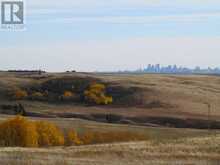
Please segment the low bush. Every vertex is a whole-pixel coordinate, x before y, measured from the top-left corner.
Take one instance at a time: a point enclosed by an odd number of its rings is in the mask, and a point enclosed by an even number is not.
[[[40,92],[35,92],[31,94],[33,95],[31,96],[36,97],[43,97],[45,95]]]
[[[0,145],[3,146],[12,146],[29,147],[50,146],[56,146],[63,145],[64,143],[64,137],[62,133],[58,127],[51,123],[43,121],[41,123],[40,121],[34,122],[30,121],[23,117],[19,116],[15,117],[15,118],[7,120],[4,122],[0,124]]]
[[[63,134],[59,128],[55,125],[49,122],[45,121],[37,121],[36,123],[35,121],[36,127],[36,128],[38,136],[38,142],[39,146],[59,146],[64,144],[64,138]]]
[[[73,130],[69,130],[67,133],[65,141],[65,144],[69,146],[74,145],[82,145],[83,143],[78,136],[77,132]]]
[[[106,96],[105,88],[106,90],[106,88],[104,84],[100,84],[97,83],[90,85],[88,90],[85,90],[84,92],[85,100],[90,103],[101,104],[110,104],[114,101],[113,100],[111,96]]]
[[[45,97],[43,93],[39,92],[34,92],[28,97],[32,100],[39,100],[40,101],[45,100]]]
[[[15,98],[13,99],[20,100],[25,99],[28,95],[28,93],[24,90],[19,89],[17,90],[16,90],[13,97]]]
[[[59,100],[64,101],[74,101],[78,98],[76,94],[70,91],[64,91],[64,92],[60,97],[59,95]]]
[[[64,97],[72,97],[73,95],[74,94],[70,91],[64,91],[63,96]]]
[[[23,117],[19,116],[16,117],[8,120],[0,124],[0,145],[3,146],[11,146],[30,147],[38,147],[38,135],[36,131],[36,126],[34,123],[34,122],[29,121]]]

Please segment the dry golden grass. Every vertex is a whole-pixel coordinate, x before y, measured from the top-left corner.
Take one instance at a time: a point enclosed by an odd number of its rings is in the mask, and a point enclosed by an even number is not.
[[[197,138],[187,138],[180,140],[169,141],[161,143],[152,141],[142,142],[119,143],[98,145],[80,146],[73,147],[51,148],[34,149],[14,148],[0,148],[0,164],[35,165],[50,165],[54,164],[75,165],[75,164],[80,165],[104,165],[102,164],[110,165],[127,164],[131,165],[160,164],[166,165],[171,164],[184,164],[207,165],[205,164],[214,165],[218,165],[220,162],[220,135],[215,136],[209,136]]]
[[[114,131],[123,131],[134,132],[144,134],[150,138],[146,141],[117,143],[92,145],[88,145],[68,147],[31,148],[0,148],[0,164],[7,165],[58,165],[62,164],[67,165],[95,165],[113,165],[124,164],[128,165],[163,164],[167,165],[174,164],[194,164],[203,165],[210,164],[217,165],[220,161],[220,136],[219,132],[212,132],[210,133],[203,130],[183,129],[161,128],[153,128],[134,126],[98,123],[75,119],[64,119],[59,118],[55,119],[41,119],[44,120],[49,120],[64,128],[68,129],[74,126],[74,130],[82,131],[85,132],[89,130],[96,131],[103,133]],[[37,118],[31,118],[35,120]]]
[[[67,165],[75,164],[80,165],[94,164],[99,165],[142,165],[153,164],[168,165],[176,164],[180,165],[185,164],[189,165],[193,164],[204,165],[220,165],[220,135],[218,131],[216,136],[212,135],[208,135],[208,132],[204,130],[184,129],[160,128],[143,127],[127,125],[106,124],[89,121],[74,119],[53,118],[49,119],[45,118],[39,120],[49,120],[55,123],[63,129],[73,129],[83,133],[90,130],[102,133],[125,130],[129,132],[134,132],[143,134],[149,137],[149,141],[91,145],[85,146],[42,148],[36,149],[14,148],[0,148],[0,164],[7,165],[58,165],[62,164]],[[57,113],[89,114],[107,114],[112,113],[130,117],[137,116],[153,116],[207,119],[207,102],[211,103],[211,119],[220,120],[220,113],[219,109],[220,105],[220,85],[219,87],[220,77],[214,76],[184,76],[162,75],[152,75],[148,74],[144,75],[96,74],[86,74],[72,73],[67,76],[90,76],[99,78],[126,86],[131,86],[140,87],[146,90],[143,96],[146,101],[160,101],[172,105],[172,107],[151,108],[127,107],[123,107],[117,108],[97,106],[93,107],[87,107],[76,105],[61,105],[38,102],[23,101],[21,102],[25,107],[27,111],[53,115]],[[34,83],[37,84],[50,78],[50,77],[42,80],[36,81],[36,77],[24,75],[14,75],[6,73],[0,73],[0,104],[9,103],[5,99],[4,93],[15,87],[25,87]],[[54,74],[47,74],[47,76],[56,77],[66,76],[66,74]],[[0,120],[9,116],[1,116]]]

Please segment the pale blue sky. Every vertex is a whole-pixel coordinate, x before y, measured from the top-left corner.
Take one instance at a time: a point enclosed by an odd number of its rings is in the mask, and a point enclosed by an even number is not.
[[[136,69],[149,63],[174,64],[191,67],[198,65],[205,67],[210,66],[214,67],[216,66],[220,67],[219,61],[220,61],[220,1],[218,0],[116,0],[64,0],[60,1],[48,0],[26,0],[26,30],[22,32],[12,32],[0,31],[0,69],[36,69],[40,68],[51,71],[62,71],[72,69],[87,71],[94,71]]]

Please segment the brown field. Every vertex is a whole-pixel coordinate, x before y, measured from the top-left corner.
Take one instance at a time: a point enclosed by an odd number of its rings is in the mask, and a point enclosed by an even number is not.
[[[29,117],[35,120],[48,120],[55,123],[63,129],[73,128],[79,131],[98,131],[102,132],[115,131],[125,131],[134,132],[146,135],[150,139],[142,142],[131,142],[93,145],[68,147],[36,148],[31,149],[21,148],[0,148],[0,164],[19,164],[25,164],[29,165],[36,164],[56,164],[80,164],[107,164],[111,165],[126,164],[210,164],[220,164],[220,134],[218,130],[206,130],[210,125],[219,130],[218,122],[220,122],[220,77],[216,76],[196,75],[188,75],[184,76],[174,75],[132,74],[74,73],[48,73],[41,75],[37,75],[21,73],[14,73],[0,72],[0,105],[14,104],[18,102],[8,99],[8,93],[13,89],[38,85],[53,78],[74,77],[90,77],[97,78],[105,82],[123,87],[135,87],[141,89],[141,99],[142,104],[126,105],[126,103],[119,105],[109,105],[89,106],[77,103],[58,103],[43,101],[37,101],[23,100],[19,101],[25,108]],[[0,114],[0,120],[6,119],[12,116]],[[111,115],[113,119],[112,122],[106,121],[106,115]],[[211,104],[211,110],[209,117],[207,104]],[[204,129],[191,129],[200,127]],[[218,126],[213,126],[216,121]],[[140,97],[139,95],[134,97]],[[127,101],[132,102],[132,100]]]
[[[119,143],[105,144],[69,147],[38,148],[26,149],[28,148],[0,148],[0,164],[9,165],[61,165],[59,164],[68,165],[88,165],[119,165],[117,164],[127,165],[125,164],[134,165],[157,164],[162,165],[178,164],[207,165],[218,165],[220,162],[220,149],[219,151],[220,142],[219,144],[220,139],[219,135],[215,136],[212,136],[192,138],[185,138],[178,140],[169,140],[162,142],[155,141],[151,140],[144,142],[135,142]]]

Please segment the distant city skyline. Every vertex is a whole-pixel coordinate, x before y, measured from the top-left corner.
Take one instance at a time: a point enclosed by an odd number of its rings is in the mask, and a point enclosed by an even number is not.
[[[179,66],[175,64],[171,65],[167,65],[167,66],[159,64],[149,64],[144,67],[133,70],[132,69],[124,70],[110,71],[112,70],[106,71],[94,71],[96,72],[121,73],[152,73],[177,74],[219,74],[220,76],[220,67],[208,67],[204,68],[199,66],[191,67],[189,67]],[[11,70],[13,69],[7,70],[0,70],[0,71],[17,72],[23,72],[36,73],[40,72],[43,73],[48,72],[47,70],[43,70],[39,69],[31,70],[26,69],[22,68],[24,69],[19,69]],[[58,71],[61,72],[79,72],[76,70],[66,70],[64,71]]]
[[[195,68],[191,68],[180,66],[175,65],[177,64],[172,65],[162,66],[159,64],[148,64],[146,67],[137,69],[138,70],[136,70],[132,72],[154,73],[164,73],[173,74],[171,73],[178,74],[220,74],[220,67],[216,67],[212,68],[212,67],[203,68],[199,66],[193,67]]]

